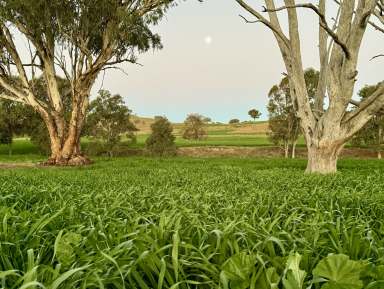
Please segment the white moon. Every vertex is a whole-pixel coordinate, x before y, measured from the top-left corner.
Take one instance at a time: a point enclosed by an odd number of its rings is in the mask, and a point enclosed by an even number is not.
[[[206,36],[204,40],[204,42],[208,45],[210,45],[211,44],[213,40],[211,36]]]

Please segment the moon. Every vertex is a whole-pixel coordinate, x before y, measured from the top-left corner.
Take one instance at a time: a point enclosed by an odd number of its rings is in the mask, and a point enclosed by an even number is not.
[[[212,44],[213,39],[212,38],[212,37],[208,35],[208,37],[207,35],[204,39],[204,42],[208,45]]]

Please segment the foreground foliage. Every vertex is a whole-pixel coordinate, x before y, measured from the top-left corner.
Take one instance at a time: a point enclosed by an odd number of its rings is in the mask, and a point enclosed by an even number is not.
[[[282,161],[278,160],[206,159],[167,159],[134,158],[128,159],[98,161],[95,165],[80,169],[19,169],[0,172],[0,281],[3,288],[234,288],[283,288],[287,289],[310,288],[383,288],[384,245],[384,165],[378,161],[344,161],[340,163],[341,173],[333,176],[309,176],[302,173],[306,163],[302,160]]]

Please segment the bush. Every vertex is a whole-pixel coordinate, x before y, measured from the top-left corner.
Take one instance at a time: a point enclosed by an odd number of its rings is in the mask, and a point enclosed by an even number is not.
[[[240,122],[240,120],[238,119],[231,119],[229,122],[229,124],[239,124]]]
[[[43,122],[41,121],[40,123],[36,123],[36,127],[35,127],[31,130],[30,130],[29,134],[31,142],[36,146],[41,154],[45,155],[49,155],[51,152],[50,140],[49,135],[45,126]]]
[[[89,142],[85,144],[83,148],[85,152],[88,156],[96,156],[109,157],[113,154],[113,157],[120,157],[127,156],[142,155],[142,150],[135,148],[131,147],[132,143],[136,142],[136,139],[135,139],[124,142],[119,143],[112,148],[112,150],[99,140]]]
[[[205,138],[207,134],[205,129],[204,126],[206,124],[205,119],[206,118],[198,114],[189,114],[184,122],[184,126],[183,137],[184,139],[193,140],[201,140]]]
[[[173,132],[173,128],[171,124],[166,117],[156,117],[155,122],[151,125],[151,129],[152,133],[151,134],[146,141],[146,148],[149,153],[153,155],[161,156],[165,156],[176,155],[175,136],[171,133]]]
[[[84,134],[92,138],[92,139],[99,144],[95,145],[102,151],[105,151],[108,155],[112,157],[116,151],[119,151],[122,136],[128,139],[131,143],[135,143],[136,139],[134,132],[138,130],[131,120],[131,111],[125,104],[123,98],[119,95],[112,95],[109,91],[101,90],[97,98],[91,102],[89,109],[89,113],[86,120],[86,125],[84,130]]]

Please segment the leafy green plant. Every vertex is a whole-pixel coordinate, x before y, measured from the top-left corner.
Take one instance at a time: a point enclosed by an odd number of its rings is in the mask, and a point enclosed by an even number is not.
[[[225,289],[297,289],[348,288],[381,289],[384,283],[384,209],[384,185],[383,162],[376,161],[342,160],[340,173],[332,176],[308,176],[303,174],[304,160],[289,161],[279,160],[213,158],[208,159],[132,157],[100,160],[89,167],[76,169],[62,168],[0,170],[0,286],[9,289],[32,288],[71,289],[120,288]]]
[[[172,125],[166,117],[155,117],[155,122],[151,126],[151,132],[150,136],[146,139],[146,148],[149,153],[153,155],[160,156],[171,156],[176,154],[175,136],[173,134],[173,129]]]

